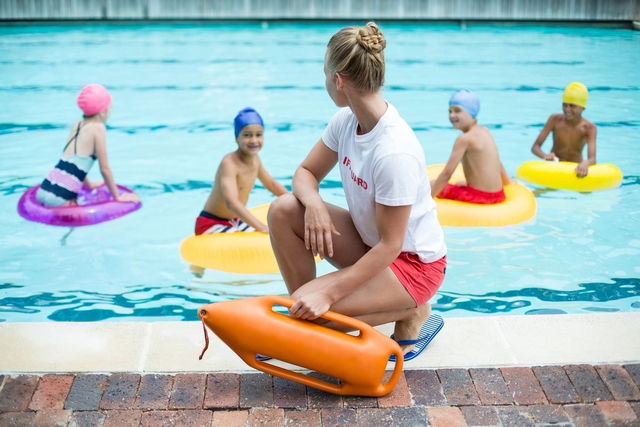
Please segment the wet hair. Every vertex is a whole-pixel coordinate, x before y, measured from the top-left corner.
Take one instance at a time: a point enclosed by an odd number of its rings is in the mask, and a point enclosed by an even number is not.
[[[332,36],[327,46],[326,63],[328,70],[332,73],[339,73],[349,79],[357,89],[369,92],[375,92],[383,85],[385,69],[384,55],[383,51],[386,45],[383,33],[374,22],[370,22],[364,27],[350,27],[344,28]]]

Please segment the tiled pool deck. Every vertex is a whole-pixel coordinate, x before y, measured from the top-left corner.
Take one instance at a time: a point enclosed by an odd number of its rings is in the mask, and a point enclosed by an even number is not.
[[[334,425],[393,426],[433,425],[438,426],[493,425],[516,426],[553,425],[600,426],[640,426],[640,313],[611,313],[607,314],[446,318],[446,326],[423,355],[405,364],[405,373],[392,393],[382,398],[346,397],[335,396],[251,370],[212,334],[211,345],[203,361],[196,360],[203,343],[201,326],[198,322],[121,323],[0,323],[0,426],[65,425],[83,426],[234,425],[330,426]]]

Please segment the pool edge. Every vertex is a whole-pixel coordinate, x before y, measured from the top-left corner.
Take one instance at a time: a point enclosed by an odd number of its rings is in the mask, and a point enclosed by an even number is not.
[[[127,372],[162,373],[193,372],[252,372],[249,367],[213,334],[209,333],[210,342],[209,349],[201,361],[197,359],[205,343],[200,322],[97,322],[90,323],[8,322],[0,324],[0,341],[7,350],[0,353],[0,373]],[[445,318],[445,327],[421,356],[405,364],[405,369],[460,368],[588,364],[619,364],[640,362],[640,312],[624,313],[571,314],[549,315],[462,317]],[[383,325],[377,329],[388,335],[392,325]]]

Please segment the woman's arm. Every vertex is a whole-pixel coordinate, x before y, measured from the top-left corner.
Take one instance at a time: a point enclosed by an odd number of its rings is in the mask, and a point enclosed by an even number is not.
[[[305,208],[305,247],[314,254],[323,258],[327,255],[333,256],[332,234],[339,235],[319,194],[319,183],[337,163],[337,153],[328,148],[320,138],[296,171],[293,178],[293,194]]]
[[[353,265],[320,277],[308,283],[317,282],[314,287],[321,290],[311,293],[304,293],[305,284],[291,296],[297,299],[289,311],[292,316],[303,319],[312,320],[322,315],[335,303],[353,292],[360,286],[378,275],[394,261],[401,251],[408,224],[411,206],[387,206],[376,203],[376,223],[381,240],[375,245]]]

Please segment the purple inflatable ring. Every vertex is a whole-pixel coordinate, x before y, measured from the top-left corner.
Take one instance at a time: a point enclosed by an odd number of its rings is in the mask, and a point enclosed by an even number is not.
[[[42,205],[35,196],[39,186],[30,187],[21,197],[17,205],[18,212],[22,217],[28,220],[56,226],[74,227],[92,225],[111,220],[135,211],[141,207],[141,202],[115,202],[107,188],[104,184],[92,190],[83,188],[78,195],[78,205],[52,208]],[[119,192],[133,193],[129,188],[118,185]]]

